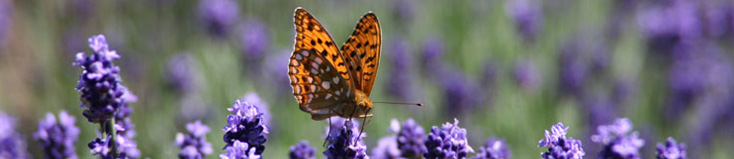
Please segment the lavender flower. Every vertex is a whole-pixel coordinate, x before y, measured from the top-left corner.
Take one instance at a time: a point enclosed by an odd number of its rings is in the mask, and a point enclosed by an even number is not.
[[[351,120],[347,121],[346,119],[338,117],[333,117],[329,119],[331,123],[330,127],[327,128],[326,139],[329,144],[326,149],[323,153],[328,159],[360,159],[369,158],[366,153],[367,148],[364,143],[363,139],[367,134],[360,132],[358,124],[355,120]]]
[[[397,147],[399,148],[401,157],[410,158],[416,158],[422,155],[426,150],[424,143],[426,139],[425,133],[423,128],[411,118],[402,123],[399,129],[396,140],[397,140]]]
[[[671,137],[669,137],[665,143],[658,143],[657,146],[657,154],[656,158],[659,159],[688,159],[686,152],[686,145],[682,143],[677,143],[676,140]]]
[[[603,125],[598,127],[598,134],[591,136],[592,141],[604,145],[603,149],[598,156],[601,158],[610,158],[633,159],[637,159],[641,158],[639,150],[644,144],[644,140],[639,138],[638,132],[634,132],[630,134],[628,134],[632,129],[632,124],[629,120],[625,118],[621,118],[616,120],[612,125]]]
[[[443,124],[441,128],[433,126],[429,135],[427,139],[424,144],[425,144],[427,151],[423,153],[423,157],[430,159],[436,159],[453,158],[457,159],[466,158],[467,154],[475,152],[468,144],[466,133],[466,129],[462,128],[458,126],[459,121],[455,118],[453,124],[449,122]]]
[[[192,93],[196,87],[196,81],[199,75],[197,74],[199,73],[196,67],[196,62],[194,58],[190,54],[186,53],[179,53],[170,58],[166,63],[165,76],[168,84],[171,85],[174,90],[181,95]]]
[[[250,18],[249,20],[245,21],[241,28],[240,33],[241,43],[242,47],[241,50],[244,54],[245,59],[249,62],[256,62],[262,60],[265,54],[270,45],[270,38],[269,31],[267,27],[263,22],[258,19]]]
[[[199,11],[199,19],[203,24],[206,29],[212,34],[219,37],[223,36],[228,34],[232,28],[237,22],[239,14],[239,9],[238,5],[235,1],[231,0],[201,0],[199,4],[198,13]]]
[[[393,53],[390,55],[394,56],[391,58],[392,68],[390,73],[386,90],[387,90],[389,94],[398,98],[399,99],[411,99],[413,91],[411,86],[412,80],[411,73],[411,67],[412,63],[408,57],[409,50],[407,42],[403,39],[398,37],[399,38],[395,38],[391,49]]]
[[[100,137],[96,139],[88,144],[93,154],[97,154],[104,158],[110,158],[116,156],[119,158],[137,158],[139,155],[136,144],[132,139],[135,135],[134,126],[129,118],[133,110],[128,106],[128,102],[133,102],[138,99],[123,86],[120,84],[121,80],[119,76],[119,67],[115,66],[112,61],[120,57],[116,51],[109,49],[106,39],[103,35],[97,35],[89,38],[89,46],[95,52],[88,56],[84,57],[84,53],[77,53],[74,65],[82,67],[84,70],[78,81],[77,91],[81,92],[81,107],[86,107],[83,114],[89,122],[103,124],[102,130],[106,130],[100,136],[105,136],[104,139]],[[111,145],[112,135],[112,131],[116,131],[116,136],[114,137],[115,145]],[[109,123],[114,116],[115,123],[112,127]],[[114,151],[110,151],[112,147],[115,147]],[[111,154],[110,152],[120,153],[118,154]]]
[[[81,107],[85,107],[83,114],[89,122],[96,123],[103,123],[109,120],[118,109],[135,97],[128,93],[127,88],[120,84],[121,80],[119,76],[119,67],[114,65],[112,61],[120,57],[115,50],[109,50],[105,37],[101,35],[89,37],[89,46],[95,52],[88,56],[84,56],[84,52],[77,53],[74,65],[79,66],[83,69],[83,73],[79,77],[77,91],[81,92]]]
[[[538,88],[541,83],[540,78],[541,78],[536,66],[530,61],[524,61],[518,61],[515,65],[513,69],[513,77],[524,91],[534,91]]]
[[[526,41],[532,41],[537,37],[538,32],[542,30],[544,21],[543,18],[543,14],[540,6],[539,1],[523,0],[513,0],[508,2],[506,7],[507,15],[509,15],[512,20],[513,18],[516,27],[518,31]]]
[[[251,147],[245,142],[240,142],[239,140],[235,140],[233,144],[230,146],[224,147],[226,148],[226,152],[224,154],[220,154],[220,159],[258,159],[262,158],[261,155],[257,154],[256,151],[257,151],[256,147]]]
[[[12,28],[12,24],[13,20],[12,21],[14,11],[13,4],[9,1],[0,1],[0,48],[4,48],[8,36]]]
[[[447,66],[438,71],[441,77],[441,85],[444,92],[445,99],[444,102],[444,112],[448,116],[459,117],[464,113],[471,110],[479,104],[481,99],[481,91],[478,90],[479,86],[476,82],[471,80],[460,70],[455,69]]]
[[[573,39],[574,40],[569,40],[561,50],[559,56],[559,84],[561,94],[566,95],[575,96],[579,96],[583,94],[583,89],[585,85],[590,70],[587,64],[583,60],[581,53],[580,47],[579,40]]]
[[[511,158],[511,151],[508,146],[504,139],[500,139],[493,137],[489,139],[488,139],[480,149],[478,155],[473,159],[507,159]]]
[[[379,140],[376,147],[372,150],[372,158],[383,159],[396,159],[401,158],[400,155],[401,152],[398,148],[396,141],[396,137],[395,135],[391,135],[391,136],[384,137]]]
[[[541,157],[544,159],[582,159],[585,154],[580,140],[576,140],[572,138],[567,138],[566,135],[568,131],[568,127],[566,127],[560,122],[557,124],[552,126],[550,133],[547,129],[545,132],[545,138],[540,140],[538,147],[544,147],[548,148],[548,152],[541,153]]]
[[[431,75],[435,74],[434,71],[439,69],[443,67],[442,64],[443,64],[442,60],[444,55],[445,50],[443,41],[437,37],[429,37],[423,44],[421,53],[422,59],[421,64],[422,70],[424,74]],[[429,77],[432,78],[437,78],[435,77]]]
[[[673,49],[683,44],[690,43],[700,38],[703,34],[700,20],[698,18],[698,6],[695,2],[689,1],[676,0],[674,1],[660,1],[661,4],[653,5],[639,13],[636,18],[641,31],[647,40],[648,48],[654,52],[665,55],[669,55]]]
[[[74,145],[78,138],[80,132],[79,128],[75,126],[75,118],[71,116],[70,117],[66,111],[61,111],[59,114],[58,123],[53,113],[47,113],[46,118],[41,120],[39,123],[39,131],[33,134],[33,138],[40,142],[42,148],[45,156],[50,159],[77,158],[77,155],[74,148]]]
[[[178,133],[175,140],[175,145],[181,148],[181,151],[178,155],[180,159],[204,159],[208,154],[212,153],[211,144],[206,141],[206,134],[210,131],[209,127],[201,123],[201,121],[197,121],[192,123],[187,123],[186,128],[189,134]]]
[[[229,153],[229,149],[232,148],[234,152],[248,152],[253,149],[255,155],[259,156],[264,152],[265,148],[264,144],[267,140],[267,134],[269,134],[268,127],[263,118],[263,114],[259,111],[258,107],[247,102],[240,102],[240,100],[236,100],[232,108],[226,109],[232,113],[232,114],[227,117],[228,124],[222,128],[225,133],[223,138]],[[245,145],[234,145],[239,142],[243,143]]]
[[[270,127],[271,121],[271,115],[269,111],[269,107],[267,103],[260,98],[256,93],[252,92],[250,92],[239,99],[242,101],[244,101],[248,103],[257,107],[258,113],[259,111],[262,115],[263,122]]]
[[[16,131],[16,119],[2,111],[0,111],[0,158],[6,158],[21,159],[30,158],[30,154],[27,154],[25,141],[23,141],[22,137]]]
[[[411,21],[414,17],[415,8],[414,4],[415,3],[410,0],[396,0],[398,1],[393,1],[392,11],[393,15],[393,17],[396,17],[397,23],[400,23],[404,25],[399,25],[397,26],[401,26],[401,28],[406,29],[402,26],[407,26],[403,24]]]
[[[302,141],[298,143],[298,144],[291,147],[290,148],[289,159],[315,159],[315,148],[309,146],[309,143],[306,141]]]

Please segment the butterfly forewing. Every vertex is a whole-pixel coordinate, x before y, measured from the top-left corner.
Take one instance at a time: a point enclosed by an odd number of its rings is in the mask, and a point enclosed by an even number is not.
[[[312,114],[312,119],[319,120],[330,117],[338,106],[343,104],[354,98],[354,91],[350,88],[354,88],[343,56],[339,52],[332,39],[320,23],[305,10],[298,8],[295,12],[294,20],[297,34],[295,42],[294,51],[290,58],[289,67],[289,75],[294,96],[298,100],[300,109]]]
[[[381,46],[381,29],[377,18],[373,13],[369,12],[359,20],[354,31],[341,48],[341,52],[346,58],[349,71],[355,79],[354,78],[355,88],[359,89],[367,95],[369,96],[375,80],[379,63]]]

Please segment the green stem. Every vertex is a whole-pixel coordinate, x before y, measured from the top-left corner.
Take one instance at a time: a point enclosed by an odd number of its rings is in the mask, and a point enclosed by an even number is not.
[[[115,119],[113,116],[109,122],[109,124],[111,128],[111,133],[110,131],[111,136],[110,141],[111,146],[110,149],[111,150],[110,153],[112,153],[113,157],[113,158],[117,158],[118,154],[117,153],[116,133],[115,126]]]

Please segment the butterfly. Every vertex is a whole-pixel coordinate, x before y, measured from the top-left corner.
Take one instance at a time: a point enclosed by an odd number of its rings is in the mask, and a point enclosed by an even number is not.
[[[359,20],[354,31],[339,50],[331,36],[321,24],[307,11],[300,7],[295,10],[294,19],[296,34],[293,54],[290,58],[288,72],[294,96],[298,101],[300,110],[311,114],[312,120],[322,120],[334,116],[342,117],[348,119],[355,118],[365,118],[374,116],[370,113],[374,103],[369,98],[376,77],[379,64],[381,44],[381,31],[378,19],[374,13],[368,12]]]
[[[380,58],[381,40],[381,31],[378,19],[374,13],[368,11],[358,22],[355,29],[339,50],[335,44],[333,39],[323,26],[305,9],[299,7],[295,9],[294,20],[296,33],[294,49],[289,61],[288,73],[295,98],[298,102],[300,110],[309,113],[313,120],[321,120],[329,118],[330,125],[332,116],[342,117],[349,121],[353,118],[370,118],[374,116],[370,112],[374,106],[369,97],[375,81]],[[419,103],[403,103],[381,102],[380,103],[415,105],[423,106]],[[363,122],[359,135],[361,135],[366,123]],[[330,126],[327,134],[332,134]],[[327,140],[323,144],[326,146]]]

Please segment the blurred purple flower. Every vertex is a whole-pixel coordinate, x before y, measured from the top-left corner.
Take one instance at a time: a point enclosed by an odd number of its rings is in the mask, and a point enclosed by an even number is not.
[[[670,94],[668,98],[669,102],[667,107],[665,113],[667,119],[677,119],[682,113],[692,105],[702,106],[707,103],[698,101],[711,100],[712,104],[731,105],[730,96],[732,93],[734,85],[730,81],[734,79],[734,70],[732,70],[733,65],[729,59],[725,57],[719,49],[709,44],[704,44],[699,46],[676,49],[674,53],[673,63],[668,74],[670,90]]]
[[[222,159],[262,159],[261,155],[257,154],[256,151],[257,151],[256,147],[252,147],[247,144],[249,143],[238,141],[240,140],[235,140],[233,144],[230,146],[225,147],[226,151],[224,154],[220,154],[219,158]]]
[[[390,136],[384,137],[379,140],[376,147],[372,149],[372,158],[383,159],[396,159],[401,158],[400,155],[401,152],[398,148],[396,141],[396,136],[392,135]]]
[[[270,113],[268,104],[259,97],[256,93],[252,92],[250,92],[240,98],[240,100],[255,106],[257,109],[262,115],[263,122],[270,127],[272,123],[271,122],[271,115]]]
[[[390,60],[392,67],[389,77],[387,87],[388,94],[395,97],[399,99],[406,100],[412,98],[413,89],[412,84],[413,80],[411,76],[412,68],[411,58],[408,57],[409,51],[408,45],[406,41],[399,37],[394,39],[391,47],[392,57]]]
[[[521,60],[523,61],[519,61],[514,65],[513,72],[513,77],[515,80],[520,86],[524,91],[531,92],[536,91],[540,85],[542,81],[540,81],[541,76],[535,64],[530,61],[526,60]]]
[[[665,54],[669,54],[672,49],[682,44],[692,43],[694,40],[698,40],[702,35],[701,23],[698,17],[699,10],[697,5],[693,1],[677,0],[672,0],[668,1],[658,1],[659,4],[649,6],[639,13],[636,18],[641,31],[647,40],[648,48],[655,52]]]
[[[411,118],[399,125],[399,130],[396,138],[397,142],[397,147],[399,148],[401,157],[410,158],[416,158],[420,156],[427,151],[425,145],[426,136],[423,128]],[[396,123],[398,121],[393,121]]]
[[[355,120],[351,120],[347,121],[346,119],[338,117],[333,117],[329,119],[331,125],[327,128],[326,139],[328,143],[327,149],[323,153],[326,158],[331,159],[361,159],[370,158],[367,155],[367,148],[362,139],[367,135],[360,131],[358,124]]]
[[[581,49],[579,45],[584,45],[578,43],[582,42],[576,38],[571,39],[562,48],[560,52],[558,60],[559,60],[559,85],[560,93],[564,95],[574,96],[577,97],[583,94],[585,84],[591,70],[589,68],[588,64],[584,60],[582,55],[581,57]]]
[[[12,24],[14,15],[14,9],[13,5],[10,0],[0,0],[0,48],[4,48],[7,38],[10,34],[12,30]]]
[[[267,81],[271,86],[271,87],[276,89],[279,93],[276,94],[288,94],[292,93],[292,89],[290,85],[290,79],[286,73],[282,73],[288,71],[288,66],[281,63],[287,62],[291,55],[292,50],[288,49],[281,49],[280,51],[274,52],[269,54],[264,60],[265,61],[264,66],[265,77],[267,77]]]
[[[171,85],[174,90],[181,95],[182,95],[194,92],[197,86],[197,79],[199,75],[197,68],[197,64],[194,58],[190,54],[186,53],[180,53],[173,56],[167,61],[165,71],[165,78],[170,86]]]
[[[511,158],[512,154],[510,149],[504,139],[500,139],[493,137],[489,138],[480,149],[477,155],[474,159],[507,159]]]
[[[400,26],[405,26],[404,24],[409,22],[414,18],[415,6],[414,2],[411,0],[395,0],[397,1],[393,1],[392,10],[393,15],[399,24],[400,23],[404,25],[397,25]]]
[[[603,149],[599,154],[599,158],[609,158],[632,159],[640,159],[641,156],[638,150],[644,146],[644,140],[639,138],[638,132],[629,133],[632,129],[632,123],[626,118],[622,118],[617,120],[611,125],[602,125],[597,128],[598,134],[596,134],[591,137],[592,141],[600,144],[605,145]]]
[[[237,22],[240,13],[238,5],[236,1],[230,0],[200,0],[198,10],[199,14],[199,18],[204,27],[212,34],[218,37],[222,37],[228,34]]]
[[[181,133],[177,133],[177,135],[174,144],[182,149],[178,155],[180,159],[204,159],[209,154],[213,152],[212,148],[210,143],[206,141],[206,134],[210,131],[209,127],[201,123],[201,121],[198,121],[191,123],[186,124],[187,134]]]
[[[121,107],[134,98],[134,95],[130,94],[125,87],[120,84],[121,79],[118,74],[120,70],[118,66],[114,65],[113,60],[120,58],[116,51],[109,49],[105,37],[101,35],[89,37],[89,45],[94,52],[89,56],[85,56],[83,52],[77,53],[74,65],[79,66],[83,69],[82,75],[79,76],[78,85],[75,89],[81,93],[81,107],[87,107],[82,114],[87,118],[89,122],[96,123],[102,123],[107,121]]]
[[[73,158],[74,159],[78,158],[77,154],[76,154],[74,145],[78,138],[80,132],[79,128],[75,126],[75,118],[71,116],[65,111],[60,111],[58,119],[58,123],[55,116],[51,113],[46,113],[46,118],[39,121],[38,131],[33,134],[33,138],[40,142],[45,157],[51,159]]]
[[[443,62],[442,62],[445,50],[443,41],[437,37],[429,37],[424,41],[421,52],[421,66],[425,75],[429,75],[429,78],[436,78],[435,71],[443,67]]]
[[[316,149],[308,145],[310,144],[306,141],[302,141],[295,145],[290,147],[289,158],[290,159],[315,159],[315,153]]]
[[[608,97],[604,95],[596,95],[592,94],[583,96],[580,102],[583,107],[587,113],[588,117],[587,118],[588,123],[591,128],[610,122],[614,120],[618,117],[619,108],[617,104]]]
[[[0,111],[0,158],[17,159],[23,159],[30,158],[30,156],[27,152],[26,148],[26,144],[19,133],[16,132],[16,119],[2,111]]]
[[[657,153],[656,158],[659,159],[688,159],[686,152],[686,148],[685,144],[681,143],[677,143],[675,139],[671,137],[668,137],[666,142],[664,143],[658,143],[657,146]]]
[[[442,125],[442,127],[433,126],[429,135],[425,143],[427,151],[422,155],[426,158],[431,159],[458,158],[456,159],[466,158],[469,153],[474,153],[474,151],[468,143],[466,134],[467,130],[458,126],[459,121],[455,118],[453,123],[448,122]]]
[[[538,147],[544,147],[548,148],[548,152],[541,153],[541,157],[544,159],[582,159],[585,154],[584,150],[583,150],[581,141],[568,137],[567,139],[566,135],[568,131],[568,127],[566,127],[560,122],[557,124],[552,126],[550,133],[547,129],[545,132],[545,138],[540,140]]]
[[[627,101],[632,99],[636,96],[638,87],[636,81],[633,79],[626,78],[623,78],[615,80],[613,91],[612,100],[615,101],[621,105],[622,104]]]
[[[267,134],[269,134],[269,130],[267,125],[264,121],[263,116],[258,107],[247,102],[240,102],[240,100],[236,100],[232,108],[226,109],[232,113],[232,114],[227,117],[228,124],[222,128],[225,133],[223,139],[226,144],[225,148],[235,147],[232,149],[240,149],[243,145],[238,146],[234,143],[242,142],[247,149],[252,148],[255,154],[259,156],[264,152],[265,148],[264,144],[267,140]]]
[[[526,0],[512,0],[507,3],[506,9],[507,13],[514,22],[515,26],[522,37],[526,41],[534,41],[536,37],[543,28],[544,19],[540,1]]]
[[[734,2],[728,1],[718,1],[714,2],[700,4],[704,7],[701,11],[703,12],[702,21],[704,21],[705,32],[711,37],[723,38],[725,37],[734,38]]]
[[[254,18],[250,18],[243,23],[240,31],[241,45],[242,45],[241,52],[243,52],[244,58],[246,60],[249,62],[256,62],[262,60],[266,52],[269,48],[270,44],[270,36],[268,27],[261,20]]]
[[[444,112],[446,116],[453,117],[461,117],[461,114],[465,113],[466,111],[470,111],[480,103],[481,96],[481,92],[478,85],[473,81],[472,81],[460,70],[455,69],[451,67],[446,67],[438,71],[438,73],[441,78],[441,85],[444,92],[444,98],[445,96],[444,105]]]

